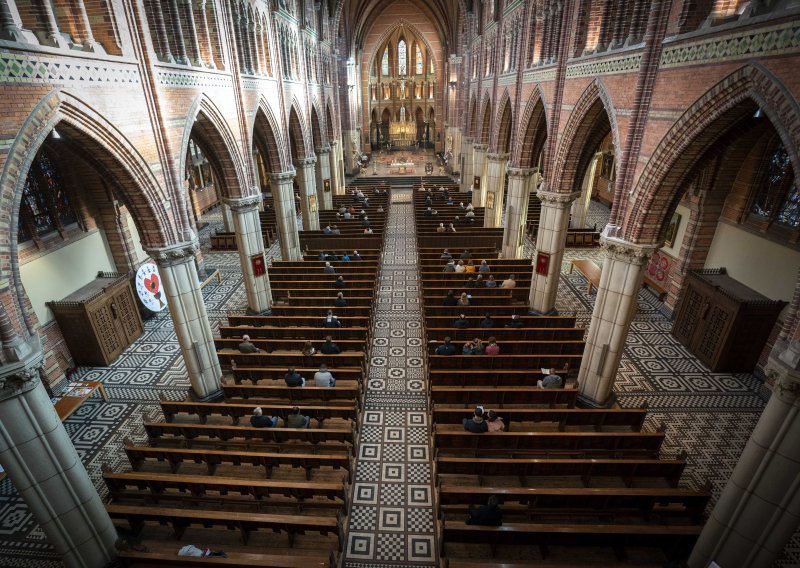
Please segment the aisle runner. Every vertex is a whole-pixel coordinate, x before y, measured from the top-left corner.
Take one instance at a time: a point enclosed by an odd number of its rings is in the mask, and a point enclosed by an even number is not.
[[[384,258],[382,262],[363,419],[361,426],[360,448],[355,471],[349,534],[345,552],[345,568],[387,568],[413,565],[434,566],[436,562],[430,441],[426,386],[423,365],[423,340],[415,230],[409,191],[394,190],[388,220]]]

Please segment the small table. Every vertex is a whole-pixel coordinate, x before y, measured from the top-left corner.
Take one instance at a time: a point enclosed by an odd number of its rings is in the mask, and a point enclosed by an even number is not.
[[[80,406],[86,400],[95,392],[99,392],[103,400],[107,401],[108,397],[103,384],[98,381],[76,381],[69,384],[62,397],[54,406],[62,422],[69,418]]]
[[[570,273],[572,273],[573,268],[577,268],[578,272],[587,279],[587,293],[591,295],[593,286],[599,288],[601,273],[600,267],[593,261],[589,259],[576,259],[571,261]]]
[[[202,289],[208,284],[216,277],[218,284],[221,284],[221,274],[218,268],[214,270],[214,271],[207,275],[206,279],[201,283],[200,288]]]

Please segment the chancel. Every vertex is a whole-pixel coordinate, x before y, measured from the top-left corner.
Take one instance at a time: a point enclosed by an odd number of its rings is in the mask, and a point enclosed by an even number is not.
[[[648,567],[788,568],[800,566],[800,186],[800,3],[788,1],[706,0],[134,0],[0,0],[0,567],[85,568],[208,566],[367,568]]]

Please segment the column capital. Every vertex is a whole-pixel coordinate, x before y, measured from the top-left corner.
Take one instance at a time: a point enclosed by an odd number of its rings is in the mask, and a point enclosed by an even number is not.
[[[317,156],[324,154],[327,154],[331,152],[331,147],[329,146],[322,146],[324,147],[315,148],[315,153],[316,151]]]
[[[331,140],[330,143],[331,148],[332,148],[336,147],[339,143],[339,141],[337,140]]]
[[[774,381],[773,396],[777,396],[786,402],[792,404],[800,398],[800,343],[795,341],[789,342],[784,341],[776,343],[775,347],[769,357],[765,370],[766,376]]]
[[[200,249],[198,240],[196,239],[179,243],[163,247],[147,249],[146,252],[159,266],[172,266],[184,263],[194,259],[196,252]]]
[[[524,178],[533,176],[536,170],[532,168],[525,168],[509,167],[507,171],[507,177],[511,178],[516,177]]]
[[[262,194],[258,194],[235,198],[222,197],[221,201],[231,209],[236,212],[241,212],[257,208],[263,199]]]
[[[487,159],[493,161],[508,161],[510,157],[510,153],[487,153]]]
[[[543,181],[536,193],[537,197],[546,205],[559,205],[566,206],[570,204],[581,195],[581,191],[568,193],[548,191],[546,184]]]
[[[475,151],[484,151],[488,150],[488,145],[484,144],[475,144],[474,143],[473,148]]]
[[[279,183],[283,183],[287,181],[291,181],[296,175],[296,171],[293,169],[288,171],[274,173],[270,173],[269,176],[270,180]]]
[[[300,167],[313,166],[317,161],[317,157],[315,156],[310,156],[305,158],[299,159],[296,164],[296,165]]]
[[[25,350],[19,360],[0,365],[0,401],[9,399],[24,393],[36,387],[40,381],[39,370],[44,364],[44,353],[38,335],[33,335],[27,340],[26,344],[29,348]]]
[[[600,240],[600,246],[605,252],[607,258],[624,262],[637,266],[641,266],[647,263],[652,255],[659,247],[651,244],[639,244],[630,242],[620,238],[612,237],[602,234]]]
[[[474,141],[472,137],[463,137],[463,143],[467,145],[473,144]]]

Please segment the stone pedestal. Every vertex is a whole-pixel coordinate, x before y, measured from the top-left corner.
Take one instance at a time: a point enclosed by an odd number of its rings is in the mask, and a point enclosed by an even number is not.
[[[564,193],[548,191],[546,184],[542,183],[537,194],[542,203],[541,212],[537,236],[536,252],[549,255],[548,271],[546,275],[533,272],[530,295],[530,306],[533,311],[544,314],[554,313],[555,309],[555,304],[566,238],[570,206],[573,200],[577,197],[577,193]]]
[[[302,259],[295,210],[295,204],[293,187],[294,171],[270,174],[270,178],[281,250],[282,260],[289,261],[297,261]]]
[[[254,275],[253,258],[260,257],[266,267],[266,260],[264,256],[264,242],[260,224],[260,220],[258,208],[262,198],[261,193],[242,198],[223,198],[223,204],[231,211],[239,256],[248,305],[248,311],[254,313],[263,313],[270,309],[272,298],[269,279],[266,273],[259,276]]]
[[[185,242],[163,248],[151,249],[147,251],[158,266],[167,300],[169,310],[191,384],[190,397],[200,401],[209,401],[221,399],[223,395],[221,384],[222,371],[216,354],[213,335],[206,311],[196,267],[194,253],[199,246],[196,239],[191,242]]]
[[[117,533],[39,377],[38,368],[43,364],[43,354],[37,338],[31,338],[37,345],[25,360],[6,364],[0,368],[0,461],[13,484],[67,568],[103,568],[114,558],[114,545]]]
[[[530,188],[534,178],[535,169],[509,168],[507,172],[508,180],[508,200],[502,252],[504,258],[522,258],[528,207],[530,196]]]
[[[461,191],[468,191],[473,183],[473,154],[474,152],[472,140],[471,138],[464,138],[462,146],[462,150],[464,158],[463,168],[461,174]]]
[[[331,148],[328,146],[316,149],[317,156],[316,173],[316,187],[318,206],[325,210],[333,210],[332,196],[333,196],[332,190],[331,155]],[[326,181],[327,180],[328,191],[325,191]]]
[[[712,560],[722,567],[770,568],[800,524],[800,411],[800,372],[797,365],[787,365],[786,360],[796,360],[795,355],[771,357],[766,370],[768,375],[775,377],[775,387],[771,398],[763,412],[732,474],[708,520],[689,559],[689,568],[705,568]],[[794,344],[788,349],[800,353],[800,346]]]
[[[485,169],[486,163],[486,156],[488,145],[477,144],[473,146],[473,182],[475,177],[480,177],[480,187],[473,187],[472,202],[475,207],[483,207],[485,204],[485,198],[487,182]]]
[[[605,253],[601,276],[578,379],[579,387],[579,399],[583,404],[593,407],[605,407],[613,403],[612,389],[617,373],[631,323],[638,307],[638,296],[649,259],[657,247],[631,243],[604,233],[601,237],[601,246]]]
[[[506,172],[509,156],[506,152],[498,154],[487,154],[486,175],[485,183],[482,184],[484,188],[484,204],[486,208],[484,219],[484,226],[488,228],[494,228],[502,226]],[[489,199],[489,195],[493,195],[493,198]],[[488,205],[492,206],[491,210]]]
[[[297,165],[297,173],[301,202],[300,204],[304,230],[319,230],[319,219],[318,212],[319,206],[317,199],[315,172],[316,157],[309,157],[299,161]]]

